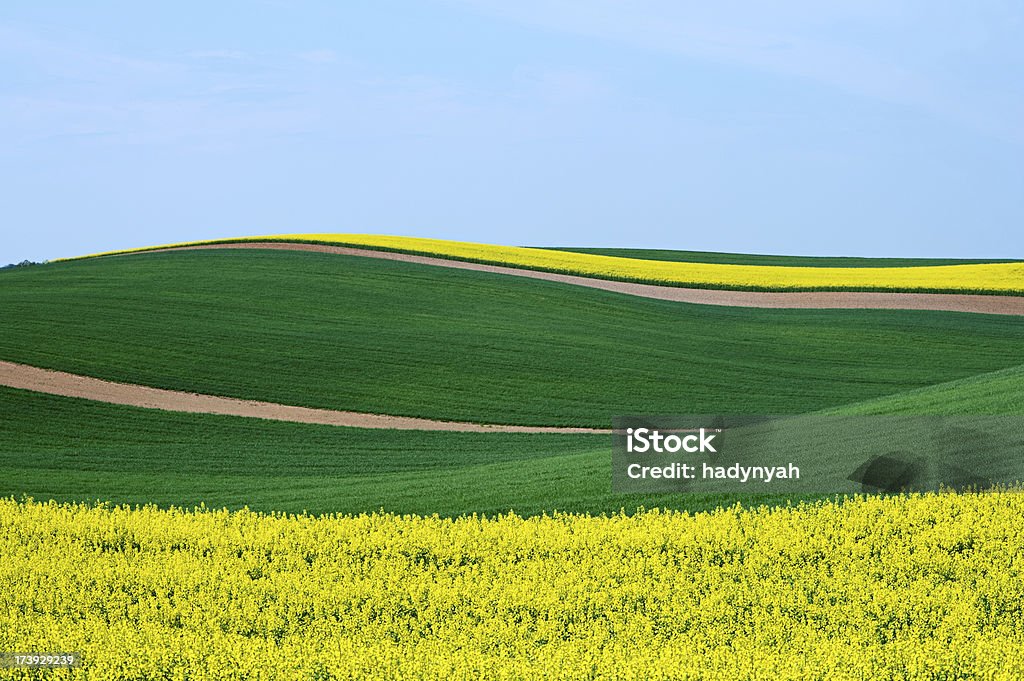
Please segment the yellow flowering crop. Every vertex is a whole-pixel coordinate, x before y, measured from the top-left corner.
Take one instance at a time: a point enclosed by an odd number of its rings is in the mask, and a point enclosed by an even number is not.
[[[420,238],[355,234],[329,234],[316,233],[252,237],[235,241],[277,240],[282,241],[313,241],[434,255],[441,257],[604,278],[696,287],[778,290],[827,290],[980,291],[998,293],[1024,292],[1024,263],[1006,263],[903,267],[799,267],[658,261],[541,249],[492,245]],[[177,244],[172,246],[191,245],[217,242],[206,241]]]
[[[0,500],[0,651],[82,652],[86,663],[69,676],[93,679],[297,679],[362,678],[441,679],[606,678],[621,679],[710,678],[818,679],[1017,678],[1024,676],[1024,495],[1002,494],[864,498],[779,509],[729,509],[701,515],[652,511],[637,515],[470,518],[449,519],[375,514],[351,517],[269,516],[248,512],[157,510]]]

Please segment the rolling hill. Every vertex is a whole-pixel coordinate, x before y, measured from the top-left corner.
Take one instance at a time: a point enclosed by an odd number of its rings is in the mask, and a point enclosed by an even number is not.
[[[691,305],[644,299],[546,282],[357,257],[271,251],[208,251],[147,254],[59,263],[0,272],[0,307],[5,311],[0,359],[130,383],[303,406],[473,422],[608,428],[610,416],[621,413],[799,413],[879,397],[1024,363],[1024,317],[889,310],[767,310]]]
[[[203,250],[80,260],[0,271],[0,308],[5,312],[0,359],[157,387],[308,406],[487,423],[607,427],[615,413],[654,413],[1024,413],[1024,317],[899,310],[767,310],[682,304],[500,275],[341,255],[255,250]],[[776,504],[786,499],[764,495],[613,495],[609,490],[608,436],[367,430],[157,411],[0,388],[0,495],[187,506],[200,504],[296,512],[359,512],[376,510],[443,515],[550,512],[554,509],[595,513],[657,506],[698,510],[735,502]]]
[[[906,260],[884,266],[823,266],[818,259],[814,266],[798,266],[791,260],[783,266],[772,264],[749,264],[750,256],[735,256],[735,262],[714,261],[708,258],[683,261],[671,259],[641,259],[590,253],[408,237],[358,234],[321,234],[279,235],[193,242],[108,252],[81,257],[90,258],[100,255],[134,254],[150,250],[263,242],[322,244],[367,250],[426,255],[438,258],[614,280],[692,288],[758,291],[860,291],[970,293],[1017,295],[1024,293],[1024,263],[1017,261],[992,261],[908,267]]]
[[[383,508],[393,512],[456,516],[469,513],[498,514],[512,510],[525,515],[565,511],[599,513],[657,507],[704,510],[741,502],[751,505],[791,502],[794,498],[763,494],[617,495],[610,492],[609,438],[603,435],[490,434],[371,430],[275,422],[237,417],[172,413],[0,388],[0,481],[0,495],[31,498],[190,507],[200,505],[284,512],[367,512]],[[834,409],[841,414],[987,413],[1024,415],[1024,365],[1018,367]]]

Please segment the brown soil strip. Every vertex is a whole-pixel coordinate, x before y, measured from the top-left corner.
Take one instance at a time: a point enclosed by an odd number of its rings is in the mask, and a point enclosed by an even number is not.
[[[453,260],[435,257],[318,244],[290,242],[246,242],[189,246],[143,251],[124,255],[180,250],[211,249],[262,249],[300,251],[358,256],[459,269],[487,272],[544,280],[610,291],[640,297],[679,302],[734,307],[808,309],[893,309],[946,311],[1009,315],[1024,315],[1024,297],[996,295],[881,292],[770,292],[683,288],[617,281]]]
[[[115,404],[171,411],[248,417],[302,423],[365,428],[433,431],[531,433],[611,433],[601,429],[493,425],[435,420],[283,405],[273,403],[183,392],[114,382],[58,371],[48,370],[0,360],[0,385],[43,393]]]

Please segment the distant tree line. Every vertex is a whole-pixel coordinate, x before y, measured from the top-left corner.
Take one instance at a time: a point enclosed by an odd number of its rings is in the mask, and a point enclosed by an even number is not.
[[[13,263],[2,266],[0,269],[6,269],[18,267],[26,267],[38,265],[43,264],[38,262],[28,260],[24,260],[18,263]]]

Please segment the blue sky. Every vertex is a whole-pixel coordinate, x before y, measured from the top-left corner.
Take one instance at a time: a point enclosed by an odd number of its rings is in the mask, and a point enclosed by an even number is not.
[[[371,232],[529,245],[629,246],[795,254],[1024,257],[1024,6],[1011,0],[963,3],[860,0],[702,3],[594,0],[302,2],[37,2],[10,0],[0,10],[0,172],[4,211],[0,263],[194,239],[283,232]]]

